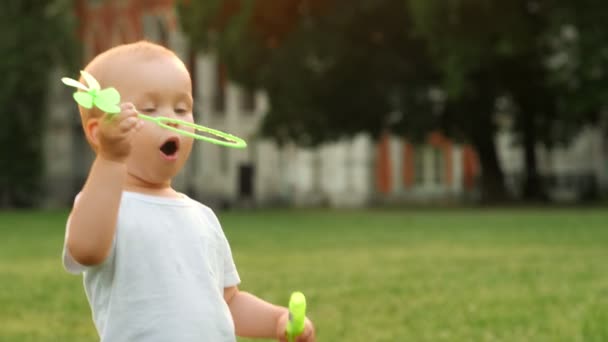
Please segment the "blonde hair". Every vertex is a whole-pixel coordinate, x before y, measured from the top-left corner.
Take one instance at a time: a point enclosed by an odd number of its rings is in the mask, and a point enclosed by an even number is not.
[[[121,63],[120,58],[127,58],[142,62],[162,57],[174,58],[184,64],[173,51],[161,45],[143,40],[133,43],[119,45],[109,49],[93,58],[87,65],[84,70],[91,74],[99,83],[102,89],[108,87],[112,86],[111,81],[106,74],[107,67],[115,63]],[[91,109],[87,109],[79,106],[80,113],[83,124],[88,118],[101,116],[102,112],[95,108]],[[85,82],[81,77],[80,82]]]

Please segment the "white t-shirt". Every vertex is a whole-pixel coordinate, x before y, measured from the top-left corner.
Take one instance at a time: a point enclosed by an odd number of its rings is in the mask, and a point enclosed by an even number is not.
[[[211,209],[189,198],[165,198],[123,191],[119,212],[115,237],[110,256],[100,265],[88,267],[79,264],[69,255],[64,243],[63,264],[67,271],[76,274],[84,273],[84,287],[92,312],[94,322],[102,342],[146,342],[189,341],[236,342],[233,320],[228,307],[223,298],[224,288],[237,285],[240,281],[227,240],[217,218]]]

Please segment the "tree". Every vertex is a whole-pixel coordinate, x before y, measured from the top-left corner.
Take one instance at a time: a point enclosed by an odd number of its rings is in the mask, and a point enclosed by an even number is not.
[[[241,60],[256,61],[252,67],[242,69],[228,57],[228,67],[239,80],[240,70],[256,71],[258,85],[270,92],[271,110],[265,121],[265,132],[279,137],[288,136],[304,143],[319,142],[364,130],[375,135],[387,129],[420,141],[431,129],[442,127],[454,137],[471,141],[478,150],[483,170],[482,188],[486,198],[502,197],[504,193],[503,177],[499,167],[493,140],[494,124],[491,119],[495,95],[484,69],[468,70],[457,63],[458,56],[434,41],[436,34],[430,31],[443,22],[443,17],[432,11],[422,12],[420,7],[410,6],[402,0],[364,1],[336,1],[316,13],[300,12],[285,20],[294,24],[289,30],[289,35],[278,35],[287,38],[269,47],[255,43],[256,26],[234,18],[241,28],[228,25],[230,33],[219,29],[215,36],[220,55],[238,55]],[[464,91],[454,91],[448,87],[457,82],[453,73],[449,73],[439,56],[446,53],[445,62],[481,80]],[[446,86],[449,95],[445,111],[434,110],[434,104],[429,94],[432,88]],[[183,12],[186,22],[201,22],[192,14],[204,9],[190,8]],[[201,40],[200,27],[191,26],[186,28],[195,41]],[[463,57],[462,61],[472,66],[477,63]],[[202,25],[207,29],[215,29],[213,25]],[[226,44],[224,40],[240,43]]]
[[[546,197],[537,166],[536,145],[540,142],[549,147],[558,142],[567,142],[580,131],[581,126],[596,119],[606,98],[607,65],[608,57],[605,46],[608,32],[604,27],[602,9],[606,9],[606,4],[597,0],[577,1],[496,1],[464,0],[458,1],[417,0],[409,2],[418,20],[416,27],[430,42],[435,60],[443,72],[443,87],[447,92],[448,102],[458,102],[475,97],[480,101],[491,97],[494,101],[506,98],[510,104],[509,113],[514,120],[513,130],[523,147],[525,163],[523,194],[526,199],[542,199]],[[446,121],[457,128],[468,118],[475,120],[476,126],[467,135],[474,138],[479,131],[480,122],[486,122],[487,129],[494,134],[491,126],[487,126],[495,112],[487,109],[473,118],[469,112],[462,116],[455,115]],[[493,162],[483,162],[484,155],[481,144],[475,144],[482,159],[482,165],[493,165]],[[470,109],[474,105],[467,105],[464,109]]]
[[[569,1],[560,0],[555,2],[555,8],[551,20],[551,41],[552,55],[549,61],[549,66],[554,72],[552,76],[552,83],[558,90],[560,100],[558,104],[560,111],[571,117],[570,122],[581,123],[589,121],[594,122],[605,107],[608,96],[608,44],[608,31],[606,27],[604,14],[608,7],[608,3],[596,0]],[[571,125],[566,127],[560,127],[560,132],[565,131],[564,136],[571,136],[571,129],[577,129],[581,125]]]
[[[551,143],[559,138],[556,127],[570,126],[582,118],[560,109],[560,86],[547,62],[555,50],[552,46],[558,9],[550,1],[416,0],[391,0],[275,1],[233,0],[228,2],[216,0],[182,6],[185,27],[195,45],[215,48],[234,79],[248,85],[260,86],[270,94],[271,110],[264,122],[265,132],[280,139],[290,138],[305,144],[320,142],[363,131],[376,135],[386,129],[418,140],[431,130],[440,129],[454,139],[471,143],[477,150],[482,168],[481,187],[484,200],[505,199],[504,176],[499,163],[494,139],[497,131],[496,114],[499,100],[507,100],[509,113],[515,119],[514,132],[519,137],[525,153],[525,194],[527,198],[543,198],[535,149],[537,142]]]
[[[495,118],[497,99],[508,95],[519,107],[515,118],[530,118],[535,114],[526,110],[520,100],[526,98],[526,92],[520,87],[537,75],[529,75],[522,73],[524,66],[531,65],[537,66],[539,62],[534,49],[537,37],[526,19],[526,11],[521,1],[492,1],[466,0],[462,1],[414,0],[409,2],[417,20],[416,29],[430,42],[434,61],[442,71],[442,88],[446,94],[446,108],[443,121],[446,130],[452,134],[460,134],[472,142],[478,152],[482,168],[482,188],[486,191],[485,198],[496,198],[504,195],[504,177],[498,161],[494,137],[497,131]],[[516,120],[517,124],[531,121],[529,120]],[[526,161],[536,162],[534,158],[526,158]],[[529,173],[536,173],[533,166]]]
[[[553,52],[548,64],[553,71],[552,84],[557,90],[558,96],[557,109],[561,116],[568,119],[554,128],[554,134],[558,137],[558,142],[567,143],[583,125],[596,125],[601,123],[603,114],[604,120],[608,119],[606,104],[608,96],[608,30],[605,23],[605,13],[608,8],[608,3],[597,0],[585,0],[573,2],[564,0],[555,0],[552,18],[551,47]],[[592,198],[598,195],[596,187],[591,187],[591,192],[585,194],[586,198]],[[608,133],[604,125],[604,137]]]
[[[45,1],[21,0],[4,0],[0,6],[0,54],[2,58],[0,65],[0,72],[3,76],[0,93],[0,107],[4,112],[3,121],[0,127],[0,206],[28,206],[34,204],[40,194],[41,176],[44,169],[42,151],[42,140],[47,102],[46,97],[49,85],[48,77],[54,66],[75,61],[75,22],[72,13],[72,2],[67,0]]]
[[[278,1],[219,1],[181,3],[181,21],[194,46],[216,51],[233,79],[247,86],[263,88],[269,95],[271,106],[263,126],[263,132],[281,141],[289,139],[304,145],[313,145],[366,131],[374,135],[391,128],[393,115],[399,105],[423,107],[427,102],[423,95],[434,76],[428,65],[424,42],[412,36],[406,9],[404,2],[387,0],[373,1],[310,1],[300,0]],[[417,120],[426,123],[430,117],[418,112]],[[412,130],[420,137],[424,129]]]

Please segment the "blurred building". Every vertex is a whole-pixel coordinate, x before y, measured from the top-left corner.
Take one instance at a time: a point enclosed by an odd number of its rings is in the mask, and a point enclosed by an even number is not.
[[[247,91],[230,81],[221,63],[213,54],[197,54],[190,50],[179,28],[172,0],[127,0],[121,1],[77,0],[75,9],[81,21],[79,32],[84,44],[84,65],[97,54],[115,45],[145,39],[163,44],[176,52],[188,66],[193,77],[196,122],[243,137],[250,144],[246,150],[236,150],[205,143],[196,143],[190,161],[175,182],[177,188],[213,206],[240,205],[310,205],[359,206],[379,201],[414,201],[459,200],[476,195],[476,178],[481,171],[472,147],[455,144],[439,134],[432,134],[425,145],[414,145],[397,137],[385,135],[376,143],[364,134],[350,140],[324,145],[316,149],[303,149],[288,145],[280,148],[276,144],[257,135],[259,125],[269,105],[264,93]],[[84,139],[76,107],[71,99],[72,90],[57,82],[51,88],[49,129],[46,138],[48,205],[68,204],[83,185],[93,158],[92,152]],[[555,174],[576,174],[594,172],[606,187],[608,161],[606,141],[594,131],[590,133],[582,132],[581,142],[571,147],[552,151],[543,163],[544,172]],[[509,141],[508,135],[500,135],[498,139],[503,166],[511,179],[516,179],[521,169],[521,154]],[[562,178],[556,178],[555,189],[561,189]],[[57,80],[65,75],[63,70],[57,70]],[[566,181],[564,189],[577,188]]]
[[[557,144],[550,148],[538,143],[536,150],[539,172],[541,176],[543,186],[552,200],[559,202],[571,202],[595,199],[608,193],[608,124],[606,115],[604,120],[598,126],[586,126],[567,144]],[[517,137],[506,130],[499,133],[496,139],[498,147],[500,162],[505,173],[508,188],[514,196],[519,196],[524,178],[524,154],[523,149],[517,145]]]

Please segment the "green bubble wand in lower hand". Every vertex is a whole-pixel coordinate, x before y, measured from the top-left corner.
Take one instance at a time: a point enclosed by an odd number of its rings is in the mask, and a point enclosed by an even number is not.
[[[289,342],[294,342],[297,336],[303,333],[305,327],[306,313],[306,300],[304,294],[301,292],[293,292],[290,298],[288,309],[289,307],[289,320],[286,327],[286,335]]]
[[[83,107],[89,109],[96,107],[108,114],[115,114],[120,113],[120,93],[113,87],[101,89],[100,84],[92,75],[85,71],[80,72],[87,85],[73,79],[65,77],[61,79],[64,84],[79,89],[72,95],[76,102]],[[177,119],[160,116],[149,116],[138,112],[138,117],[155,123],[159,126],[177,133],[194,139],[206,141],[215,144],[235,148],[244,148],[247,146],[246,142],[242,139],[233,135],[190,122]],[[191,128],[195,132],[171,126],[170,124],[176,124],[182,127]],[[196,131],[203,132],[215,136],[217,138],[195,133]]]

